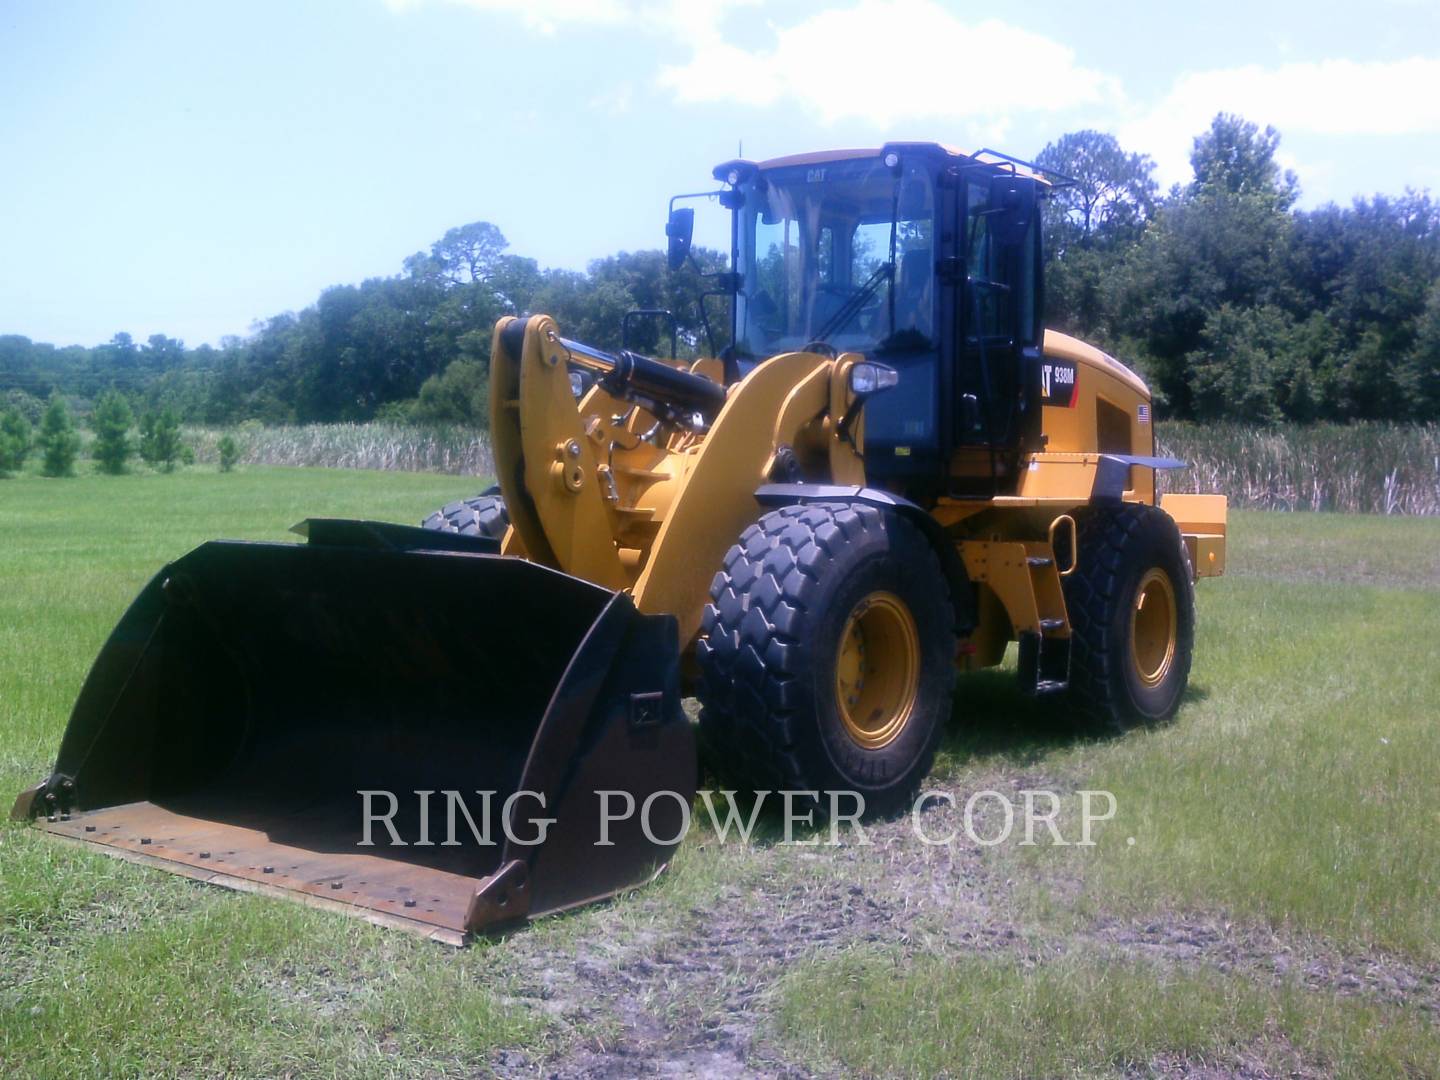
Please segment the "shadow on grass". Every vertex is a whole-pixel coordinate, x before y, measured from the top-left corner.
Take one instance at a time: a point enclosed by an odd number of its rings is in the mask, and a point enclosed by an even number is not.
[[[1013,669],[996,668],[963,675],[957,679],[953,709],[939,747],[932,776],[940,775],[971,765],[1041,766],[1052,756],[1079,745],[1112,743],[1130,736],[1134,732],[1097,728],[1076,715],[1064,695],[1036,698],[1021,692]],[[783,804],[779,793],[766,793],[749,840],[754,847],[768,847],[785,840]],[[702,766],[701,787],[711,790],[716,813],[724,819],[731,804],[720,792],[728,789]],[[749,821],[755,806],[757,792],[741,791],[734,794],[733,812],[739,822]],[[829,830],[817,814],[815,828],[797,824],[792,832],[795,840],[809,840]],[[1190,683],[1182,697],[1182,710],[1209,697],[1208,689]],[[708,813],[696,800],[700,821],[708,823]],[[805,806],[797,801],[794,808],[803,816]],[[846,810],[850,804],[842,801],[839,808]]]
[[[1050,755],[1080,744],[1110,742],[1127,737],[1131,732],[1100,728],[1077,716],[1064,695],[1038,699],[1020,691],[1013,670],[989,669],[961,676],[957,681],[953,712],[940,746],[938,763],[954,767],[992,760],[1020,766],[1042,764]],[[1190,684],[1182,697],[1182,708],[1203,701],[1210,695],[1204,687]]]

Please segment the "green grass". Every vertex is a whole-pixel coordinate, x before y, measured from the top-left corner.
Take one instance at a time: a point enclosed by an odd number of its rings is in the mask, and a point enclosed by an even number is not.
[[[1080,786],[1112,790],[1120,806],[1115,820],[1100,827],[1096,849],[1015,849],[1008,854],[1038,881],[1078,874],[1086,885],[1079,901],[1047,902],[1053,891],[1038,887],[1030,892],[1041,916],[1143,913],[1158,910],[1209,912],[1327,938],[1347,949],[1385,949],[1427,964],[1440,960],[1440,816],[1433,796],[1440,779],[1440,628],[1440,520],[1238,513],[1233,522],[1229,576],[1198,585],[1199,622],[1190,696],[1174,724],[1098,743],[1041,735],[1010,743],[997,733],[998,713],[986,714],[974,731],[954,733],[949,759],[960,775],[1023,759]]]
[[[484,1061],[489,1049],[539,1037],[539,1023],[497,999],[504,981],[485,971],[487,943],[460,957],[418,941],[275,902],[250,903],[191,889],[121,933],[85,934],[66,950],[47,949],[14,974],[14,983],[0,988],[0,1064],[30,1075],[330,1075],[399,1075]],[[128,867],[137,890],[154,888],[156,875]]]
[[[810,1059],[829,1060],[847,1072],[910,1077],[963,1076],[997,1080],[1012,1077],[1147,1075],[1166,1071],[1166,1065],[1262,1065],[1246,1075],[1284,1075],[1298,1065],[1331,1077],[1431,1076],[1440,1058],[1440,1030],[1419,1015],[1311,993],[1290,984],[1264,986],[1234,975],[1169,968],[1094,953],[1030,962],[1011,957],[963,956],[908,958],[868,950],[804,966],[787,977],[780,988],[776,1022],[783,1036]]]
[[[1097,848],[1005,848],[996,853],[1041,885],[1026,894],[1039,917],[1050,918],[1170,910],[1210,912],[1327,937],[1346,948],[1391,950],[1428,964],[1440,960],[1440,822],[1433,795],[1440,773],[1440,519],[1232,513],[1228,575],[1199,582],[1197,641],[1189,695],[1175,723],[1112,740],[1075,737],[1046,706],[1016,698],[1007,673],[983,673],[960,682],[957,715],[941,754],[940,777],[957,786],[983,783],[998,770],[1034,769],[1074,787],[1111,790],[1120,804],[1115,821],[1097,827]],[[1077,875],[1087,886],[1077,902],[1043,885]]]
[[[0,1073],[39,1076],[181,1075],[401,1075],[482,1070],[492,1048],[542,1040],[546,1025],[507,999],[508,979],[492,969],[496,946],[484,943],[462,954],[277,900],[232,895],[56,843],[9,823],[0,830]],[[305,516],[363,516],[413,523],[434,507],[477,486],[450,476],[248,468],[226,476],[204,471],[50,480],[27,475],[0,484],[0,803],[46,774],[87,667],[124,608],[161,564],[209,538],[296,539],[286,529]]]
[[[934,782],[959,789],[1021,775],[1116,792],[1120,809],[1093,849],[1000,849],[990,853],[1031,927],[1064,936],[1104,919],[1186,914],[1273,929],[1326,950],[1387,952],[1409,965],[1440,964],[1440,583],[1440,520],[1239,513],[1233,516],[1229,576],[1199,584],[1200,623],[1191,695],[1175,724],[1102,742],[1075,737],[1045,709],[1020,697],[1003,671],[967,678]],[[514,1001],[503,941],[460,954],[296,905],[220,892],[52,842],[21,826],[0,826],[0,1071],[42,1075],[307,1073],[345,1075],[483,1072],[495,1047],[555,1046],[555,1028]],[[1406,1010],[1341,1001],[1285,984],[1253,986],[1242,977],[1150,967],[1079,949],[1036,965],[958,957],[899,963],[889,953],[801,963],[778,995],[780,1030],[801,1060],[820,1054],[851,1068],[920,1075],[944,1068],[983,1076],[1104,1071],[1159,1055],[1257,1055],[1281,1069],[1292,1051],[1323,1071],[1425,1075],[1439,1057],[1432,1030]],[[438,475],[248,468],[226,476],[203,470],[52,481],[30,475],[0,482],[0,805],[46,774],[86,669],[126,605],[163,562],[212,537],[289,539],[288,526],[306,516],[367,516],[409,523],[481,484]],[[645,935],[733,890],[767,896],[773,874],[829,874],[823,850],[797,865],[760,846],[715,845],[703,830],[679,851],[672,873],[634,897],[536,927],[550,949],[611,934]]]
[[[1440,670],[1440,520],[1241,513],[1232,515],[1229,575],[1199,584],[1199,624],[1191,693],[1174,724],[1101,741],[1076,736],[1046,706],[1017,698],[1007,671],[962,679],[956,714],[933,783],[965,793],[1019,774],[1064,788],[1109,789],[1119,800],[1116,819],[1097,828],[1097,848],[1000,848],[988,853],[999,877],[1010,879],[1022,919],[1037,942],[1081,935],[1098,921],[1194,918],[1275,932],[1302,952],[1378,955],[1425,970],[1440,961]],[[1079,947],[1047,959],[1052,949],[1038,945],[1029,960],[956,955],[906,960],[870,952],[807,965],[789,976],[778,991],[777,1030],[796,1055],[880,1075],[1030,1076],[1147,1073],[1171,1057],[1345,1076],[1440,1074],[1440,1029],[1421,1011],[1349,1000],[1252,975],[1155,965]]]

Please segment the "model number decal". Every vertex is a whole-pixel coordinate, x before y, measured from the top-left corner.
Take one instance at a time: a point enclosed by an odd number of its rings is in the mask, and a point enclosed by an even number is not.
[[[1072,407],[1076,404],[1078,385],[1076,364],[1072,361],[1044,359],[1041,365],[1041,404],[1064,407]]]

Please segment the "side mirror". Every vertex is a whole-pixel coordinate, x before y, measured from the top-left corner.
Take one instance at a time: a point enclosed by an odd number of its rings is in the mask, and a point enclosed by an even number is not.
[[[992,229],[996,240],[1005,247],[1015,247],[1023,244],[1029,235],[1037,211],[1039,186],[1034,177],[1004,173],[994,177],[991,182],[989,206],[996,215]]]
[[[672,208],[665,229],[668,240],[667,255],[668,266],[671,271],[677,271],[682,267],[691,249],[695,213],[693,208]]]

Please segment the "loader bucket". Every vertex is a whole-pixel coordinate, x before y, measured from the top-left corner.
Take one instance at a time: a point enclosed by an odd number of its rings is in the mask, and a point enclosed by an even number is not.
[[[602,898],[652,877],[668,858],[696,786],[694,737],[679,705],[677,630],[673,618],[641,615],[626,596],[523,560],[499,556],[492,541],[399,526],[311,520],[306,544],[208,542],[163,569],[135,600],[98,656],[77,701],[51,778],[20,796],[14,811],[53,833],[127,858],[230,887],[289,896],[459,944],[471,933]],[[656,791],[648,813],[601,824],[601,799],[618,816],[627,806],[625,792],[639,808]]]

